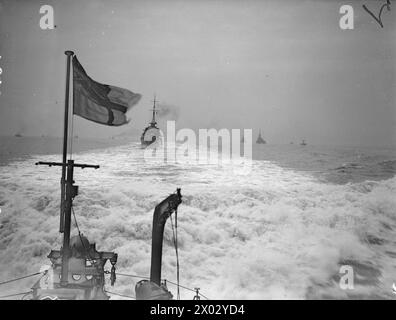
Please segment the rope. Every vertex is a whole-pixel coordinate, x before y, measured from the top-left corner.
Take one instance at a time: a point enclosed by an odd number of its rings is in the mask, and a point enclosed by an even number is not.
[[[179,278],[179,262],[178,251],[177,232],[177,208],[175,211],[175,229],[173,225],[173,219],[171,215],[171,223],[173,235],[173,239],[176,255],[177,274],[177,300],[180,300]]]
[[[0,285],[2,285],[16,281],[31,277],[44,273],[46,272],[37,272],[26,276],[25,276],[13,279],[2,282],[0,282]]]
[[[178,220],[177,217],[178,211],[176,206],[175,213],[175,249],[177,261],[177,294],[179,301],[180,299],[180,291],[179,286],[180,282],[179,271],[180,267],[179,266],[178,245],[178,229],[177,224]]]
[[[79,228],[76,217],[73,206],[71,208],[77,230],[78,230],[78,234],[81,242],[88,256],[88,261],[89,259],[92,263],[94,261],[90,255],[89,250],[90,249],[85,247],[85,244],[82,238],[82,235]]]
[[[27,291],[27,292],[12,294],[8,295],[0,296],[0,299],[12,297],[16,296],[25,295],[30,293],[33,291]]]
[[[119,296],[132,299],[136,300],[136,298],[132,296],[124,295],[125,294],[116,293],[105,290],[104,290],[105,292],[110,294]]]
[[[176,283],[169,280],[165,280],[169,283],[171,283],[171,284],[180,286],[180,287],[190,291],[196,293],[196,290],[194,290],[185,286],[179,284],[179,285]],[[200,292],[199,291],[199,295],[203,297],[208,300],[210,300],[209,298],[204,295]]]

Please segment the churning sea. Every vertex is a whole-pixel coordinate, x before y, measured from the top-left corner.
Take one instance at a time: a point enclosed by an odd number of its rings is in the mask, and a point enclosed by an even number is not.
[[[122,145],[78,152],[73,155],[76,162],[100,165],[100,169],[75,169],[75,180],[80,189],[73,204],[80,228],[91,242],[96,242],[98,250],[114,251],[118,253],[117,272],[148,276],[150,271],[151,233],[152,213],[156,204],[180,187],[183,197],[178,214],[178,232],[180,267],[180,284],[191,288],[200,287],[203,294],[213,299],[391,299],[396,297],[391,288],[396,279],[396,149],[387,148],[342,147],[287,145],[254,145],[252,167],[249,174],[237,175],[227,166],[178,163],[151,163],[144,160],[144,151],[137,142],[129,142]],[[62,236],[58,233],[59,217],[59,193],[60,168],[35,166],[36,161],[61,161],[60,154],[38,155],[33,150],[28,154],[4,161],[0,167],[0,281],[34,272],[50,262],[46,257],[51,249],[60,249]],[[176,278],[176,262],[172,239],[172,231],[169,221],[165,229],[162,272],[163,277],[174,282]],[[134,296],[134,285],[138,279],[118,277],[113,291]],[[353,289],[340,288],[340,268],[345,265],[353,267]],[[30,288],[33,279],[0,288],[0,293]],[[181,289],[181,299],[191,299],[195,293]],[[175,293],[176,289],[169,284],[169,289]]]

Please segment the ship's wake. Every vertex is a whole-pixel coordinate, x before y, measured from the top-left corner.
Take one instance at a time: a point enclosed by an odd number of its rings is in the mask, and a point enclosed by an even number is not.
[[[184,195],[178,218],[178,230],[181,284],[200,287],[205,295],[214,299],[294,299],[317,298],[388,298],[392,296],[392,283],[396,281],[396,197],[396,178],[380,181],[369,181],[339,185],[321,182],[309,175],[283,169],[267,161],[253,161],[252,172],[248,175],[234,176],[232,168],[204,165],[191,168],[184,164],[164,164],[150,165],[143,161],[143,152],[136,147],[122,146],[98,152],[75,155],[77,162],[100,164],[100,171],[75,170],[75,179],[81,190],[74,203],[80,229],[92,241],[96,242],[99,250],[116,251],[119,255],[118,272],[149,276],[150,261],[152,211],[160,200],[180,186]],[[59,217],[59,169],[36,168],[33,163],[43,157],[36,157],[29,160],[15,162],[0,168],[0,203],[2,211],[0,217],[0,280],[39,270],[41,266],[48,263],[47,255],[51,249],[60,248],[62,236],[58,233]],[[172,231],[169,225],[165,228],[162,276],[174,282],[176,275],[176,263],[172,241]],[[342,290],[339,285],[341,265],[351,265],[355,272],[354,290]],[[133,294],[135,279],[118,277],[116,286],[118,293]],[[182,299],[191,299],[194,293],[182,291]],[[58,161],[59,155],[45,157],[50,161]],[[12,290],[15,285],[10,285],[3,290]],[[25,288],[32,282],[24,282]]]

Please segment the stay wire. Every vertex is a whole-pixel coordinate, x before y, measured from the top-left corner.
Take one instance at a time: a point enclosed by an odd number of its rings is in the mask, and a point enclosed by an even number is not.
[[[106,293],[119,296],[122,297],[128,298],[136,300],[136,297],[122,294],[118,293],[111,292],[106,290],[104,290]]]
[[[46,273],[44,272],[38,272],[31,274],[17,278],[9,280],[2,282],[0,282],[0,285],[2,285],[13,282],[24,279],[35,276],[41,274]]]
[[[196,290],[190,288],[179,284],[180,287],[189,291],[196,293]],[[199,295],[203,297],[208,300],[210,300],[209,298],[200,292],[199,291]],[[177,286],[178,284],[169,280],[165,280],[168,282],[166,283],[170,283]]]
[[[178,286],[177,287],[177,291],[178,299],[180,299],[180,292],[179,285],[180,275],[179,277],[180,271],[178,251],[178,228],[177,224],[178,220],[178,211],[176,207],[175,214],[175,240],[176,238],[175,244],[175,248],[177,260],[177,282]]]
[[[71,207],[74,220],[75,224],[77,229],[80,240],[83,246],[85,251],[86,251],[88,257],[88,261],[89,259],[92,263],[94,260],[90,255],[89,250],[89,248],[86,248],[85,243],[82,238],[82,234],[79,228],[76,217],[73,206]]]
[[[0,296],[0,299],[8,298],[22,295],[26,295],[30,293],[32,293],[32,291],[28,291],[26,292],[18,293],[14,294],[4,295],[5,296]]]
[[[176,254],[176,258],[177,276],[177,300],[180,300],[180,296],[179,279],[179,259],[178,254],[177,235],[177,208],[175,211],[175,228],[174,228],[172,215],[171,218],[171,224],[173,236],[173,240]]]

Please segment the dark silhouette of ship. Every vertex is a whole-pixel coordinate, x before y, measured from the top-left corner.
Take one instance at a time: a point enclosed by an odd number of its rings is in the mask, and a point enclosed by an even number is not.
[[[300,144],[300,145],[304,146],[308,145],[307,144],[304,139],[303,139],[301,143]]]
[[[266,141],[262,138],[261,134],[261,130],[260,128],[258,139],[257,137],[256,144],[266,144]]]
[[[156,112],[157,114],[156,107],[156,99],[154,95],[152,114],[152,119],[148,126],[145,128],[142,134],[140,140],[141,140],[141,144],[144,148],[150,145],[155,142],[158,138],[160,134],[159,132],[159,128],[157,127],[157,123],[155,118]]]

